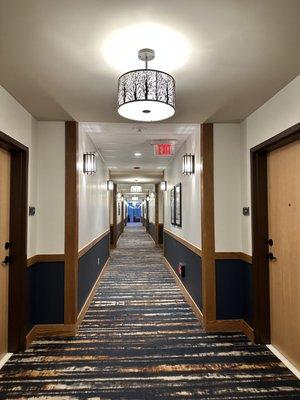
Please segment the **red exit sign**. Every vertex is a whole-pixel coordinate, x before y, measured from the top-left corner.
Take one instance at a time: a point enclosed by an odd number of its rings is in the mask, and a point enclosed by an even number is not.
[[[172,144],[168,143],[162,143],[158,144],[155,144],[154,147],[154,154],[157,156],[170,156],[174,154],[174,147]]]

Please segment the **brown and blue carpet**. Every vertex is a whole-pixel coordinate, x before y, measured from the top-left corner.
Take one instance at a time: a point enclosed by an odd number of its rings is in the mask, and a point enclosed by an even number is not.
[[[173,278],[163,264],[162,253],[157,249],[142,227],[134,228],[129,227],[120,238],[117,249],[112,252],[110,264],[76,338],[72,339],[48,339],[36,341],[25,353],[15,354],[0,372],[0,399],[91,399],[95,400],[122,399],[138,400],[147,399],[256,399],[300,399],[300,383],[289,371],[266,347],[251,344],[243,334],[206,334],[183,297]]]

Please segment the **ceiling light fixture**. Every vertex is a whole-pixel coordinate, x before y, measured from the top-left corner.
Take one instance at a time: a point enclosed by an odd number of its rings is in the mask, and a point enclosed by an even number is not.
[[[150,122],[163,120],[169,118],[175,114],[175,81],[172,76],[164,72],[152,69],[148,69],[148,62],[154,59],[156,53],[151,49],[141,49],[138,53],[138,58],[145,62],[145,69],[134,70],[126,73],[121,76],[118,81],[118,113],[123,117],[132,120]]]
[[[112,191],[114,187],[114,184],[112,180],[107,180],[107,189],[108,191]]]
[[[141,157],[142,154],[138,152],[137,152],[133,154],[135,155],[133,156],[137,157]]]
[[[139,193],[142,192],[142,186],[137,185],[133,185],[132,187],[131,185],[131,192],[135,193]]]
[[[188,153],[183,156],[182,169],[182,173],[185,175],[190,175],[194,174],[195,170],[195,158],[194,154]]]
[[[167,181],[161,181],[160,184],[160,189],[163,191],[167,191]]]

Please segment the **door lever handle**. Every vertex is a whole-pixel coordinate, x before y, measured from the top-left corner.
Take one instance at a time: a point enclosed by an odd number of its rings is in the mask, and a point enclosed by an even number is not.
[[[274,256],[272,252],[269,252],[268,255],[268,259],[272,261],[272,260],[275,261],[277,260],[277,257]]]
[[[11,263],[12,262],[12,258],[10,256],[6,256],[4,260],[3,260],[1,264],[3,265],[7,265]]]

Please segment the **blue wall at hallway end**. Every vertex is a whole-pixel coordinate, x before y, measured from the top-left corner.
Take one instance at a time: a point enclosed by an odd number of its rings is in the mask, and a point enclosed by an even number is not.
[[[180,262],[184,263],[186,265],[185,272],[185,277],[180,279],[195,302],[202,311],[202,278],[201,257],[195,253],[171,236],[164,232],[164,255],[167,260],[177,274],[177,269]]]
[[[97,243],[79,259],[78,268],[78,313],[79,313],[86,300],[96,281],[109,256],[110,237],[109,232]],[[98,257],[99,259],[99,266],[98,263]]]
[[[236,259],[216,260],[216,291],[217,319],[244,319],[251,327],[253,324],[253,309],[252,286],[252,265],[242,260]]]

